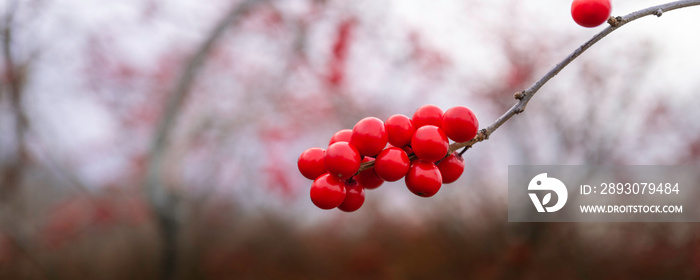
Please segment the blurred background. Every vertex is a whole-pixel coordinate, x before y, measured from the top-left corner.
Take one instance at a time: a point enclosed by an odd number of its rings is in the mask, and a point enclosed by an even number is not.
[[[540,90],[525,111],[465,154],[466,172],[457,182],[444,186],[436,196],[426,199],[411,194],[401,180],[367,192],[365,205],[355,213],[318,210],[309,199],[310,182],[299,174],[295,162],[303,149],[326,146],[331,135],[369,115],[384,119],[393,114],[411,115],[422,104],[436,104],[444,110],[459,104],[472,108],[484,128],[514,104],[513,94],[524,89],[603,27],[588,29],[576,25],[570,17],[570,1],[460,0],[371,1],[297,0],[220,1],[148,0],[98,1],[1,0],[2,61],[0,65],[0,279],[414,279],[439,278],[520,279],[700,279],[700,228],[697,224],[613,223],[507,223],[507,165],[526,164],[697,165],[700,161],[700,67],[699,6],[637,20],[610,35],[580,57]],[[613,0],[613,15],[622,15],[665,1]],[[165,139],[161,161],[154,165],[153,147],[158,128],[166,117],[174,124]],[[172,102],[179,93],[183,102]]]

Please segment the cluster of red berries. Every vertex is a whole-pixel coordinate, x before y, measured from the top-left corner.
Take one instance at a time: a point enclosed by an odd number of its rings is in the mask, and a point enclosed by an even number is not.
[[[611,0],[573,0],[571,8],[571,13],[573,18],[576,23],[584,27],[596,27],[606,22],[611,14]]]
[[[317,147],[308,149],[302,153],[298,160],[298,168],[302,175],[314,181],[311,186],[310,195],[312,202],[321,209],[329,209],[338,208],[349,213],[360,208],[365,201],[365,189],[375,189],[386,181],[392,182],[405,178],[405,183],[408,189],[415,194],[424,197],[430,197],[436,194],[443,183],[452,183],[460,177],[464,170],[464,161],[461,155],[457,153],[449,154],[449,142],[448,138],[456,142],[465,142],[474,138],[478,131],[478,120],[469,108],[462,106],[453,107],[444,112],[435,105],[424,105],[416,110],[412,118],[399,114],[390,117],[384,122],[376,117],[368,117],[359,121],[352,129],[344,129],[337,132],[330,139],[329,146],[325,150]],[[373,167],[360,171],[361,163],[373,162]]]

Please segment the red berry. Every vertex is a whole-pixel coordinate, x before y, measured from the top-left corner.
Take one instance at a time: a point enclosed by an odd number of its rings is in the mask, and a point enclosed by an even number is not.
[[[439,170],[435,164],[431,162],[423,160],[416,160],[411,165],[405,179],[406,185],[410,191],[419,196],[426,197],[430,197],[436,194],[439,190],[442,184],[442,178]]]
[[[461,176],[464,171],[465,165],[463,157],[457,153],[454,153],[449,156],[441,160],[437,165],[442,177],[442,182],[445,184],[451,183],[457,180]]]
[[[341,130],[336,132],[331,138],[328,145],[330,145],[336,142],[342,142],[340,141],[349,142],[352,134],[352,130],[350,129],[343,129]]]
[[[418,158],[434,162],[441,159],[446,156],[449,148],[448,140],[444,132],[438,127],[431,125],[427,125],[417,129],[412,138],[412,143],[411,143],[413,151]]]
[[[340,205],[344,201],[346,194],[345,184],[338,178],[329,174],[324,174],[316,179],[312,184],[310,192],[310,197],[313,203],[318,207],[325,210],[332,209]]]
[[[409,143],[414,132],[414,128],[411,119],[404,115],[400,114],[390,116],[385,122],[385,125],[388,136],[388,142],[392,145],[399,147],[405,146]]]
[[[374,168],[370,168],[362,171],[357,175],[353,177],[356,181],[366,189],[375,189],[382,185],[384,181],[377,175]],[[362,163],[372,161],[373,159],[369,157],[365,157],[362,161]]]
[[[438,107],[434,105],[430,105],[425,105],[418,108],[415,112],[412,117],[412,121],[414,129],[418,129],[420,127],[427,125],[433,125],[437,127],[441,127],[443,111]]]
[[[463,106],[458,106],[448,109],[443,115],[441,128],[442,128],[448,138],[456,142],[465,142],[473,139],[477,134],[479,125],[476,117],[472,111],[468,108]]]
[[[392,182],[399,180],[405,176],[409,169],[410,161],[406,153],[401,148],[391,147],[381,152],[377,157],[374,164],[374,168],[377,175],[384,180]]]
[[[305,177],[309,179],[314,180],[321,175],[327,172],[324,162],[325,151],[321,148],[314,147],[306,150],[302,153],[298,159],[298,168],[301,174]]]
[[[356,148],[351,145],[347,142],[336,142],[329,146],[325,153],[324,164],[329,173],[341,179],[346,179],[352,177],[359,169],[361,159],[359,153]]]
[[[380,119],[373,117],[366,117],[358,122],[353,128],[351,138],[349,143],[356,147],[360,154],[366,156],[374,156],[381,152],[387,144],[388,138],[384,124]]]
[[[358,210],[363,204],[365,200],[365,191],[363,186],[353,179],[348,179],[345,183],[346,194],[344,200],[337,208],[345,212],[352,212]]]
[[[571,13],[573,18],[576,23],[584,27],[596,27],[606,22],[611,14],[611,4],[610,0],[574,0],[571,7]]]

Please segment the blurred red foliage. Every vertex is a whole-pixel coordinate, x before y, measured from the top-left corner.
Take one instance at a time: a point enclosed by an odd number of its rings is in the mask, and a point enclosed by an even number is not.
[[[353,18],[349,18],[339,22],[336,28],[336,36],[331,47],[332,52],[329,58],[327,74],[327,82],[332,87],[340,87],[346,78],[346,67],[349,54],[350,45],[353,39],[353,30],[357,24],[357,20]]]
[[[146,201],[139,196],[109,195],[111,196],[84,196],[70,197],[50,207],[46,215],[46,221],[42,227],[40,238],[40,244],[44,244],[50,249],[56,249],[66,245],[89,229],[100,229],[109,230],[113,227],[120,225],[137,227],[150,219],[151,210]]]

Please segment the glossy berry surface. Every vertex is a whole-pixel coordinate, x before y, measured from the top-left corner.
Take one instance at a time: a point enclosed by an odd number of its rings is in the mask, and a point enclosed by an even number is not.
[[[412,138],[411,144],[413,151],[418,158],[434,162],[441,159],[446,156],[449,148],[448,140],[444,132],[438,127],[431,125],[427,125],[417,129]]]
[[[300,156],[297,162],[298,168],[301,174],[305,177],[309,179],[314,180],[321,175],[327,172],[324,162],[325,152],[322,148],[315,147],[305,150]]]
[[[359,169],[361,159],[359,153],[356,148],[351,145],[347,142],[337,142],[327,147],[324,159],[324,164],[329,173],[341,179],[346,179],[352,177]]]
[[[374,168],[369,168],[360,172],[360,173],[353,177],[356,181],[366,189],[375,189],[383,184],[384,180],[379,177],[376,173]],[[372,161],[375,159],[369,157],[365,157],[362,161],[362,163]]]
[[[368,117],[361,120],[353,127],[350,144],[356,147],[360,154],[366,156],[374,156],[380,153],[386,145],[388,141],[388,136],[384,124],[380,119],[373,117]]]
[[[575,0],[572,2],[571,11],[572,17],[576,23],[584,27],[596,27],[606,22],[611,14],[611,4],[610,0]]]
[[[404,115],[400,114],[390,116],[385,122],[385,125],[388,136],[388,142],[392,145],[398,147],[402,147],[408,144],[411,140],[414,130],[413,124],[410,118]]]
[[[441,127],[448,138],[456,142],[465,142],[474,138],[477,134],[479,125],[476,117],[472,111],[468,108],[463,106],[458,106],[448,109],[443,115]]]
[[[464,171],[465,165],[463,157],[457,153],[454,153],[439,162],[437,165],[442,177],[442,183],[447,184],[455,182],[461,176]]]
[[[405,179],[405,183],[408,189],[415,194],[422,197],[430,197],[436,194],[439,190],[442,184],[442,178],[439,170],[435,164],[431,162],[423,160],[416,160],[411,165]]]
[[[359,209],[363,204],[365,200],[365,191],[363,186],[353,179],[350,179],[345,182],[345,186],[346,194],[344,199],[342,203],[338,207],[341,211],[348,212],[353,212]]]
[[[412,121],[414,129],[418,129],[420,127],[427,125],[433,125],[440,128],[442,121],[443,111],[438,107],[434,105],[429,105],[422,106],[417,109],[412,117]]]
[[[351,129],[342,129],[334,134],[331,138],[328,145],[330,145],[334,143],[343,141],[346,142],[350,142],[352,131]]]
[[[377,175],[382,179],[390,182],[399,180],[405,176],[408,171],[410,165],[410,161],[408,156],[402,148],[392,147],[381,152],[377,157],[375,161],[374,168]]]
[[[443,184],[453,183],[461,177],[465,170],[465,160],[457,153],[450,153],[450,141],[468,142],[478,135],[479,123],[473,111],[463,106],[455,106],[444,112],[436,105],[424,105],[417,109],[411,118],[401,114],[396,114],[383,121],[375,117],[363,118],[350,129],[343,129],[333,134],[326,149],[316,147],[307,149],[298,158],[297,165],[300,172],[304,177],[314,180],[310,190],[310,197],[314,205],[322,209],[337,208],[342,211],[349,212],[357,211],[365,202],[365,193],[380,186],[386,181],[392,182],[404,179],[404,183],[411,192],[422,197],[432,197],[439,191]]]
[[[310,192],[310,197],[314,205],[322,209],[327,210],[332,209],[339,206],[345,199],[346,194],[345,183],[344,183],[336,177],[329,174],[324,174],[316,179],[312,184]]]

